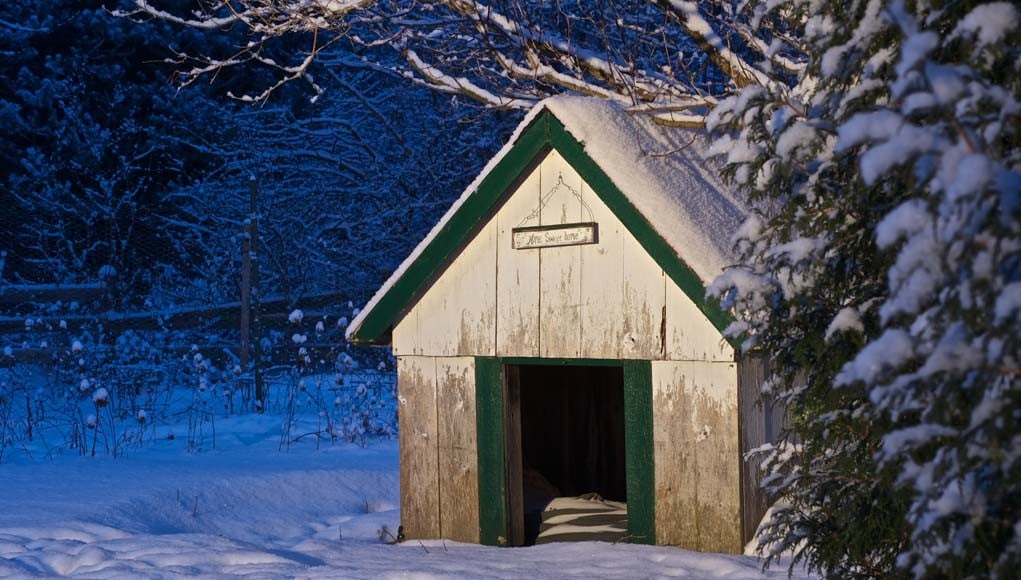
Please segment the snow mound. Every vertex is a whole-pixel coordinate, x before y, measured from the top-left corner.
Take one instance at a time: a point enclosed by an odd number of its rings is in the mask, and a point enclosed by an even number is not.
[[[230,578],[409,578],[438,579],[451,578],[530,579],[537,578],[620,579],[666,577],[686,579],[736,578],[787,578],[785,567],[763,574],[760,561],[750,557],[696,553],[673,548],[600,543],[559,544],[517,549],[485,547],[446,541],[410,541],[396,546],[384,543],[396,535],[399,520],[397,450],[395,441],[378,441],[365,448],[347,444],[315,450],[310,446],[292,446],[290,453],[277,451],[274,424],[280,417],[232,417],[218,422],[221,435],[216,452],[188,454],[175,441],[139,450],[118,460],[55,457],[53,461],[0,465],[0,578],[78,577],[111,579]]]

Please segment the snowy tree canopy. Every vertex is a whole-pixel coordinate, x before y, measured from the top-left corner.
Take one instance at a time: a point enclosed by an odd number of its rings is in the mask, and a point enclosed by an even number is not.
[[[186,258],[196,248],[191,207],[173,203],[155,192],[190,185],[196,176],[214,167],[217,160],[206,152],[220,144],[213,134],[222,110],[198,91],[177,97],[157,67],[124,64],[156,59],[170,42],[185,41],[192,31],[180,31],[164,23],[135,27],[109,17],[100,1],[36,0],[0,5],[0,122],[5,129],[0,139],[0,196],[4,209],[0,221],[4,247],[10,256],[3,273],[6,280],[70,283],[120,276],[124,289],[136,290],[147,285],[145,278],[165,266],[189,275],[196,273]]]
[[[686,112],[715,104],[718,96],[736,87],[773,82],[767,72],[794,73],[803,67],[780,22],[741,12],[728,0],[694,2],[683,0],[614,3],[568,2],[486,2],[455,0],[426,1],[332,0],[292,3],[263,0],[205,1],[201,11],[174,10],[172,1],[132,0],[133,8],[119,13],[136,18],[157,18],[206,30],[223,30],[241,25],[248,33],[248,41],[231,54],[199,54],[178,51],[176,59],[182,66],[186,83],[238,63],[255,63],[275,71],[278,80],[261,92],[236,96],[246,99],[263,99],[284,82],[302,78],[320,92],[326,83],[310,74],[316,58],[329,63],[336,46],[390,46],[402,55],[398,62],[383,62],[363,55],[369,65],[396,72],[418,83],[444,92],[463,94],[496,108],[528,108],[542,97],[565,90],[620,100],[655,115],[664,123],[698,123],[701,119]],[[289,53],[279,50],[279,40],[304,38],[302,50]]]
[[[251,179],[257,184],[262,295],[297,297],[342,291],[359,300],[370,294],[420,232],[427,229],[469,177],[459,170],[465,163],[481,165],[511,124],[477,124],[482,112],[374,69],[346,51],[333,50],[331,66],[320,71],[333,90],[312,105],[299,85],[281,87],[263,107],[252,107],[223,98],[225,92],[247,92],[274,82],[271,75],[242,69],[224,71],[209,83],[182,91],[170,83],[175,68],[161,62],[169,46],[213,53],[229,50],[242,34],[212,35],[159,20],[139,24],[110,16],[113,0],[34,0],[0,5],[0,118],[6,130],[0,137],[0,204],[0,232],[3,242],[0,275],[5,282],[59,284],[104,282],[117,309],[164,308],[182,304],[218,304],[237,300],[243,222],[251,216]],[[397,58],[388,50],[361,47],[379,63]],[[186,0],[165,3],[181,9],[192,4]]]

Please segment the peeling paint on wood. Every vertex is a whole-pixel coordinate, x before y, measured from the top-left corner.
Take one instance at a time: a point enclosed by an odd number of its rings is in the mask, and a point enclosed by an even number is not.
[[[629,235],[620,221],[586,184],[582,190],[582,196],[595,221],[600,222],[600,240],[598,245],[581,247],[580,254],[581,290],[580,321],[580,355],[589,358],[619,358],[621,349],[623,294],[623,236]]]
[[[736,365],[732,363],[684,362],[654,362],[652,366],[654,396],[653,411],[655,462],[657,539],[662,543],[703,551],[739,553],[742,547],[740,512],[740,476],[736,381]]]
[[[393,355],[398,357],[406,355],[413,355],[422,354],[419,340],[418,315],[418,310],[413,308],[393,329],[391,340]]]
[[[734,350],[707,317],[662,269],[608,207],[557,152],[553,151],[528,175],[473,240],[393,330],[393,342],[396,355],[622,358],[626,359],[734,361]],[[583,222],[598,223],[599,239],[597,244],[513,250],[513,229]]]
[[[581,255],[582,248],[577,246],[540,249],[540,356],[576,358],[580,351]],[[549,226],[590,220],[591,212],[587,212],[581,196],[582,179],[574,170],[557,152],[553,150],[540,165],[540,225]]]
[[[670,367],[664,367],[663,363],[653,363],[653,423],[654,443],[657,537],[661,543],[691,549],[698,549],[699,541],[697,488],[699,484],[699,474],[696,456],[696,435],[690,420],[690,410],[693,406],[692,398],[683,385],[678,385]]]
[[[412,330],[402,328],[406,323],[411,324],[413,318],[417,319],[417,337],[415,353],[437,356],[452,356],[463,355],[490,356],[495,354],[496,325],[496,224],[494,219],[482,228],[464,250],[450,265],[401,322],[395,332],[406,341]]]
[[[433,539],[441,537],[440,518],[437,411],[436,394],[436,364],[433,358],[412,356],[398,357],[398,392],[400,460],[401,521],[408,539]]]
[[[536,168],[497,212],[498,231],[497,242],[497,322],[496,326],[497,354],[501,356],[539,356],[539,276],[540,258],[539,251],[518,252],[512,249],[513,228],[520,226],[539,226],[540,176]]]
[[[730,343],[724,339],[718,330],[683,291],[671,279],[666,282],[666,360],[700,360],[728,362],[734,360],[734,350]]]
[[[475,373],[474,357],[448,358],[436,358],[438,430],[440,489],[440,537],[461,542],[479,543],[478,466],[476,426]]]
[[[729,318],[702,298],[702,283],[584,153],[582,145],[562,136],[528,152],[509,178],[482,198],[467,200],[486,206],[463,213],[459,231],[444,236],[429,259],[396,290],[386,313],[367,326],[377,338],[401,315],[392,332],[400,383],[402,520],[409,538],[439,538],[504,545],[517,539],[518,492],[508,491],[507,474],[515,471],[515,435],[514,401],[504,382],[508,364],[612,365],[624,367],[628,496],[635,539],[706,551],[739,552],[763,503],[749,489],[758,472],[743,465],[741,453],[766,436],[772,423],[749,407],[762,373],[745,361],[736,361],[733,347],[719,334]],[[537,248],[515,243],[513,234],[566,225],[580,238],[540,238]],[[582,224],[592,224],[599,237],[585,238]],[[599,187],[601,199],[580,175]],[[557,245],[580,240],[593,243]]]
[[[623,239],[623,319],[620,356],[624,358],[654,360],[660,358],[660,346],[659,333],[662,309],[665,302],[665,277],[662,270],[631,235],[625,235]]]

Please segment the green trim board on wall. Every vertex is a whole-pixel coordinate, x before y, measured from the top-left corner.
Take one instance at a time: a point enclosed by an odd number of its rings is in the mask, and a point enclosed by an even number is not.
[[[521,134],[504,157],[485,176],[476,190],[470,194],[439,232],[372,308],[350,338],[354,342],[379,343],[472,238],[474,234],[499,208],[516,186],[543,158],[550,149],[556,149],[611,210],[669,277],[721,333],[733,319],[713,301],[705,299],[706,291],[699,278],[585,151],[584,145],[576,140],[553,114],[544,109]]]
[[[475,357],[476,386],[480,536],[481,544],[498,546],[507,545],[510,534],[506,456],[505,394],[504,371],[506,365],[610,366],[623,367],[625,418],[625,452],[629,539],[631,543],[655,544],[655,499],[654,452],[652,430],[652,377],[650,360],[639,360]]]
[[[508,529],[504,431],[503,378],[503,363],[499,358],[475,357],[476,398],[476,417],[477,427],[480,543],[492,546],[507,545]]]
[[[497,209],[504,194],[512,191],[515,184],[527,175],[527,171],[545,155],[550,145],[542,123],[537,122],[522,134],[508,153],[486,176],[475,191],[464,202],[429,244],[367,314],[361,325],[349,339],[354,342],[377,343],[425,291],[467,243],[488,216]]]
[[[655,544],[655,488],[652,392],[652,377],[651,362],[646,360],[630,360],[623,363],[624,372],[626,475],[628,499],[628,525],[632,543]]]

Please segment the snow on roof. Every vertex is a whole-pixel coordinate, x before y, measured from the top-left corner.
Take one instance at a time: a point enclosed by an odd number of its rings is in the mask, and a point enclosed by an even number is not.
[[[715,165],[706,159],[708,144],[703,132],[690,129],[669,128],[658,125],[646,115],[629,113],[621,104],[587,97],[561,96],[540,103],[565,125],[566,130],[585,147],[585,151],[647,220],[653,228],[706,285],[732,263],[730,238],[743,221],[746,210],[718,178]]]
[[[357,331],[366,317],[419,257],[487,176],[513,148],[521,135],[542,111],[548,110],[584,148],[586,153],[649,222],[652,227],[674,250],[706,286],[732,262],[730,239],[743,220],[746,209],[718,178],[714,164],[707,160],[708,143],[703,132],[689,129],[668,128],[656,124],[646,115],[630,113],[621,103],[591,97],[561,95],[542,100],[524,118],[510,139],[490,161],[349,325],[346,333],[349,338]]]

